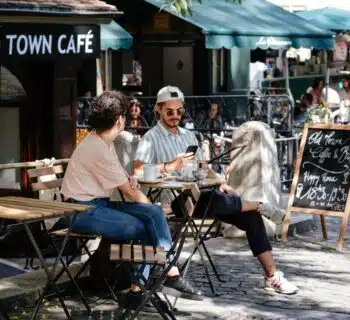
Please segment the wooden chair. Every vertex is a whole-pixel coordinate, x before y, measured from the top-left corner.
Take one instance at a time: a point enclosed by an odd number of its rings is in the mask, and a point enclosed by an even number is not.
[[[63,180],[64,179],[55,175],[63,175],[64,171],[62,165],[58,165],[58,166],[38,168],[34,169],[29,169],[28,173],[31,183],[31,187],[34,192],[38,192],[46,190],[53,190],[57,189],[55,196],[57,201],[57,195],[62,198],[59,200],[63,201],[63,196],[59,193]],[[81,243],[80,248],[85,250],[88,255],[88,250],[86,247],[86,243],[90,240],[94,240],[99,236],[95,234],[79,233],[70,232],[70,238],[74,239],[78,239]],[[68,228],[64,228],[62,229],[49,232],[53,235],[59,237],[65,237],[68,231]],[[41,179],[48,176],[53,176],[50,180],[44,181]]]
[[[29,169],[27,170],[30,180],[35,179],[36,179],[36,181],[31,183],[31,188],[34,192],[39,191],[51,189],[60,189],[61,186],[63,181],[63,178],[58,178],[47,181],[41,181],[40,178],[53,175],[63,175],[64,171],[63,167],[62,165],[58,165],[56,166],[39,168],[33,169]]]
[[[65,228],[60,230],[56,230],[51,232],[47,230],[45,223],[41,222],[42,229],[49,239],[53,249],[58,254],[59,250],[56,244],[58,239],[66,239],[68,235],[70,239],[74,239],[77,243],[77,248],[73,254],[69,257],[67,255],[65,264],[61,257],[61,260],[63,267],[56,275],[54,281],[60,278],[65,271],[77,289],[79,295],[88,312],[91,314],[91,310],[87,301],[76,282],[82,273],[86,268],[86,263],[82,266],[79,272],[73,277],[70,273],[68,267],[84,249],[89,256],[89,257],[93,254],[87,249],[86,244],[89,240],[97,238],[97,235],[89,234],[71,233],[69,228]],[[34,192],[38,192],[46,190],[50,190],[54,191],[53,200],[64,201],[60,193],[60,189],[64,178],[56,175],[63,175],[64,171],[62,165],[57,165],[59,166],[46,167],[27,170],[29,178],[31,183],[31,187]]]
[[[27,171],[30,182],[32,177],[37,178],[34,183],[31,183],[31,187],[32,191],[36,192],[40,192],[42,190],[52,190],[55,192],[57,188],[61,186],[63,179],[57,179],[56,174],[63,174],[63,166],[56,166],[54,167],[45,167],[37,169],[30,169]],[[40,266],[34,266],[34,252],[31,247],[28,247],[26,255],[25,269],[28,269],[29,267],[34,270],[40,268]],[[49,178],[50,181],[42,182],[39,177]],[[40,222],[35,224],[39,225],[38,226],[38,230],[40,230],[44,224]],[[52,177],[48,177],[51,176],[56,177],[54,181]]]

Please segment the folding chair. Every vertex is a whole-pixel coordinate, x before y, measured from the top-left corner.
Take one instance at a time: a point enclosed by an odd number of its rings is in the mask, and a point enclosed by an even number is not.
[[[220,222],[215,219],[207,219],[208,209],[204,212],[204,214],[199,228],[196,224],[195,217],[187,215],[182,205],[180,205],[180,210],[181,208],[183,214],[183,218],[177,217],[169,219],[169,221],[179,223],[179,227],[175,230],[175,234],[181,234],[183,238],[188,236],[188,234],[182,231],[186,225],[191,231],[194,242],[194,249],[189,257],[182,266],[180,270],[184,277],[187,273],[189,264],[192,259],[194,254],[198,251],[200,256],[209,285],[213,294],[216,295],[216,293],[209,271],[205,257],[208,259],[209,263],[213,270],[219,282],[223,282],[220,278],[214,263],[206,246],[204,241],[210,238],[210,233]],[[190,190],[193,198],[197,203],[200,195],[200,191],[197,185],[195,183]],[[203,227],[206,222],[209,222],[209,227],[205,233],[202,233]],[[183,198],[184,197],[182,193],[179,194],[181,204],[183,204],[184,203]],[[211,197],[207,207],[209,209],[212,199]],[[188,199],[192,198],[189,195]],[[173,196],[176,196],[175,192]],[[204,252],[201,252],[203,248]]]
[[[161,299],[156,290],[160,288],[166,279],[168,273],[171,268],[176,265],[181,253],[184,244],[185,238],[179,236],[174,239],[172,247],[167,254],[165,253],[164,248],[158,247],[138,245],[111,245],[110,256],[111,261],[124,263],[125,262],[132,263],[135,267],[138,265],[143,265],[138,271],[137,275],[145,284],[139,283],[138,284],[145,295],[143,300],[135,311],[128,309],[125,310],[119,319],[135,319],[145,304],[150,301],[157,310],[163,319],[168,320],[169,318],[172,320],[176,319],[171,309],[163,307]],[[192,216],[194,209],[193,201],[189,198],[185,204],[185,208],[187,215]],[[142,274],[143,270],[146,265],[150,265],[151,269],[149,278],[145,279]],[[188,225],[185,228],[185,232],[187,232]],[[162,270],[161,275],[157,274]]]
[[[83,250],[88,256],[87,260],[73,278],[70,279],[78,289],[80,288],[76,285],[76,281],[92,262],[93,253],[87,247],[87,242],[97,238],[97,234],[80,233],[70,232],[70,238],[79,241],[79,244],[74,254],[67,258],[66,265],[69,266]],[[36,178],[38,180],[39,177],[55,174],[60,174],[64,172],[62,166],[55,166],[53,167],[48,167],[28,170],[28,174],[31,180]],[[40,182],[36,181],[31,184],[33,191],[47,190],[55,188],[60,188],[63,181],[64,180],[60,178],[50,181]],[[55,237],[61,238],[66,236],[68,229],[64,228],[65,229],[55,230],[48,233],[54,237],[50,237],[51,243],[55,250],[58,250],[54,242]],[[111,285],[107,276],[103,274],[102,278],[112,298],[118,302],[118,298],[115,293],[115,288]],[[79,294],[89,314],[92,312],[82,292],[79,289]],[[66,269],[61,269],[56,276],[55,280],[62,276]],[[45,224],[41,227],[47,232]],[[122,244],[114,244],[111,246],[122,246]],[[123,195],[120,193],[123,200]]]
[[[59,190],[63,182],[63,178],[57,178],[56,174],[60,175],[64,173],[64,168],[60,165],[56,166],[39,168],[27,170],[31,183],[31,187],[34,192],[37,192],[45,190],[56,190],[55,194],[61,196]],[[88,312],[91,313],[91,309],[88,304],[87,301],[76,282],[76,281],[86,268],[88,264],[86,262],[81,269],[74,277],[70,274],[68,267],[78,256],[82,252],[83,248],[89,256],[90,261],[91,254],[86,245],[89,240],[96,239],[98,236],[94,234],[88,234],[74,233],[70,232],[69,235],[70,239],[80,240],[76,252],[71,256],[66,258],[66,263],[61,259],[63,267],[55,277],[54,281],[60,278],[65,271],[77,290],[82,301]],[[57,254],[59,251],[54,240],[65,238],[70,230],[67,228],[50,232],[46,227],[45,223],[43,221],[41,224],[43,232],[47,234],[51,245]],[[54,175],[53,179],[48,180],[39,178],[50,176]]]

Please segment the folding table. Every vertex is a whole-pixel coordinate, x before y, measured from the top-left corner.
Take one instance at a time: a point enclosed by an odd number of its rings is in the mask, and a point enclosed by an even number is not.
[[[186,266],[184,275],[186,274],[190,261],[197,250],[199,254],[204,267],[205,273],[212,291],[215,295],[215,289],[211,279],[207,265],[201,247],[203,248],[210,264],[213,268],[217,277],[219,278],[212,260],[202,238],[203,234],[202,231],[204,223],[207,217],[208,211],[214,195],[215,188],[225,182],[223,179],[208,179],[208,178],[198,182],[186,182],[175,180],[171,180],[168,178],[163,181],[156,183],[145,183],[140,180],[141,185],[149,188],[148,195],[153,203],[156,201],[163,190],[170,190],[175,197],[177,192],[179,193],[182,204],[182,211],[184,218],[184,223],[181,227],[181,230],[184,226],[188,225],[191,230],[194,241],[194,248],[192,253],[189,258],[185,263]],[[208,204],[206,212],[203,215],[201,223],[199,227],[197,227],[194,220],[196,218],[188,215],[185,209],[185,202],[182,193],[186,190],[190,190],[195,183],[201,188],[213,188],[213,192]],[[151,196],[153,190],[159,190],[153,199]],[[184,232],[182,235],[183,238],[187,238],[188,232]]]
[[[61,264],[65,272],[73,283],[87,310],[91,311],[74,278],[71,274],[67,266],[62,257],[65,247],[68,241],[71,229],[71,219],[77,214],[85,212],[95,207],[84,205],[35,199],[20,197],[0,197],[0,219],[8,219],[15,220],[24,226],[30,242],[33,246],[47,277],[47,282],[45,287],[37,302],[31,319],[35,319],[45,296],[51,292],[56,293],[67,318],[72,319],[66,306],[63,299],[62,294],[58,289],[56,284],[60,277],[55,276],[59,263]],[[58,249],[54,243],[53,244],[58,253],[53,265],[51,271],[42,253],[32,232],[31,227],[31,222],[40,222],[44,225],[44,220],[55,218],[62,218],[66,217],[69,221],[68,231],[62,242],[61,248]],[[41,231],[45,233],[50,239],[50,236],[45,228]]]

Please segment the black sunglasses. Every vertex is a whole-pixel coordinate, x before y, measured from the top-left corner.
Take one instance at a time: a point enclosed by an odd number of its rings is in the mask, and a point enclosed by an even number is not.
[[[168,116],[172,116],[176,113],[179,116],[183,116],[185,112],[185,111],[184,107],[179,107],[181,108],[173,109],[169,109],[166,111],[166,115]]]

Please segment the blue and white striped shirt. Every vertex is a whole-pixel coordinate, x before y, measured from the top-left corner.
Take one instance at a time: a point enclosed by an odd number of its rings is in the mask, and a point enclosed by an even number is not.
[[[143,163],[150,163],[152,164],[170,162],[176,159],[180,154],[184,154],[188,147],[194,145],[198,145],[198,140],[193,132],[181,127],[178,127],[178,134],[175,135],[170,132],[158,121],[157,125],[155,126],[146,133],[141,140],[138,145],[135,156],[135,160],[141,161]],[[202,154],[200,148],[196,151],[196,160],[202,160]]]

